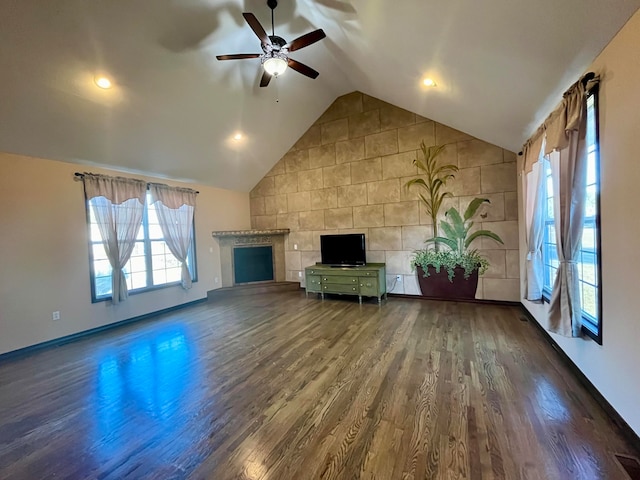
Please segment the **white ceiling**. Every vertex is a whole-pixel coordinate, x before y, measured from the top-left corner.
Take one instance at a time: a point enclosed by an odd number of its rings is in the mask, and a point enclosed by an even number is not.
[[[314,81],[290,70],[266,88],[257,87],[260,76],[259,59],[218,62],[215,54],[260,52],[259,41],[240,15],[252,11],[269,33],[270,13],[265,0],[0,0],[0,150],[173,178],[248,192],[339,95],[358,90],[498,145],[516,151],[560,99],[564,89],[574,82],[640,5],[640,0],[395,0],[281,0],[275,12],[276,34],[290,40],[317,28],[323,28],[329,37],[290,56],[321,72]],[[92,81],[99,70],[109,74],[116,85],[109,91],[99,90]],[[427,73],[439,83],[436,89],[422,88],[419,81]],[[238,129],[247,136],[239,143],[230,139]]]

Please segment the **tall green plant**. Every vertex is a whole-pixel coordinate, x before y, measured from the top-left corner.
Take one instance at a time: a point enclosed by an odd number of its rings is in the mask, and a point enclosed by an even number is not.
[[[445,214],[447,220],[441,221],[441,227],[446,237],[436,236],[427,240],[426,243],[443,244],[447,246],[452,251],[458,254],[462,254],[467,253],[472,242],[478,238],[483,237],[491,238],[503,245],[502,239],[496,234],[488,230],[478,230],[470,234],[469,233],[474,224],[472,219],[476,214],[479,207],[485,203],[491,203],[487,198],[476,198],[470,202],[462,217],[455,207],[450,208]]]
[[[412,179],[405,184],[408,189],[415,186],[420,189],[419,196],[427,211],[432,220],[433,238],[438,237],[438,229],[437,218],[444,199],[452,196],[451,192],[442,190],[448,180],[455,178],[454,173],[458,171],[458,166],[451,164],[439,165],[437,159],[444,149],[445,145],[439,145],[426,147],[424,140],[420,143],[420,149],[422,153],[422,159],[418,158],[413,159],[413,164],[417,166],[419,172],[423,177]]]

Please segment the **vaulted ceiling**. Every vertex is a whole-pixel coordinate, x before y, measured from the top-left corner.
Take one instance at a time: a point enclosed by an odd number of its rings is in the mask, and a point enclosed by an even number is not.
[[[317,28],[323,28],[328,38],[290,55],[321,72],[315,81],[289,70],[266,88],[259,88],[260,59],[219,62],[214,57],[220,54],[261,52],[259,41],[242,18],[242,12],[252,12],[269,32],[270,12],[265,0],[0,0],[0,150],[197,182],[248,192],[338,96],[358,90],[516,152],[561,97],[563,90],[576,80],[640,5],[640,0],[423,0],[419,1],[345,0],[281,0],[275,12],[275,33],[288,41]],[[114,86],[107,91],[97,88],[93,79],[101,71],[111,77]],[[419,83],[427,74],[437,82],[437,88],[426,88]],[[240,141],[232,140],[237,131],[245,135]]]

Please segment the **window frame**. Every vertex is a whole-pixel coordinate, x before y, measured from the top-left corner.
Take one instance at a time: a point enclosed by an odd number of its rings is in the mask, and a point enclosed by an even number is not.
[[[597,312],[597,320],[583,310],[581,311],[582,322],[581,329],[582,333],[601,345],[603,341],[602,296],[602,260],[601,237],[601,207],[600,198],[601,186],[600,163],[599,100],[599,85],[597,84],[587,91],[587,98],[593,97],[594,107],[595,148],[593,153],[595,157],[596,189],[595,203],[596,209],[596,213],[594,219],[595,232],[596,270],[595,274],[597,286],[596,290]],[[542,298],[544,302],[549,303],[552,291],[544,285],[543,280]],[[543,254],[543,274],[545,279],[548,271],[545,257]],[[543,244],[543,253],[546,242],[546,229]],[[547,218],[545,214],[545,230],[547,227]],[[548,192],[546,192],[546,200],[548,199]],[[578,281],[583,282],[582,277]]]
[[[96,278],[94,266],[94,262],[93,245],[103,243],[101,242],[94,242],[91,237],[91,210],[90,200],[86,199],[85,202],[89,266],[90,279],[91,299],[92,304],[112,300],[112,294],[101,296],[96,296]],[[157,239],[152,240],[149,236],[148,211],[149,190],[147,186],[141,229],[143,236],[143,240],[135,240],[138,242],[143,241],[145,249],[145,272],[147,276],[147,285],[152,279],[153,275],[151,245],[152,241],[157,241]],[[193,234],[192,239],[192,245],[188,259],[192,276],[192,283],[198,282],[197,265],[197,252],[195,228],[195,211],[192,223]],[[181,280],[157,285],[152,285],[140,288],[128,290],[129,295],[134,295],[176,286],[181,284]]]

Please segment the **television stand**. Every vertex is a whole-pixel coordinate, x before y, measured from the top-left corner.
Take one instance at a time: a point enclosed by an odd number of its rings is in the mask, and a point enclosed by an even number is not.
[[[305,282],[306,296],[310,293],[319,293],[324,301],[324,294],[357,295],[360,303],[362,303],[362,297],[377,297],[379,305],[382,298],[387,296],[386,285],[386,271],[384,263],[367,263],[367,265],[351,267],[340,267],[318,264],[305,268]]]

